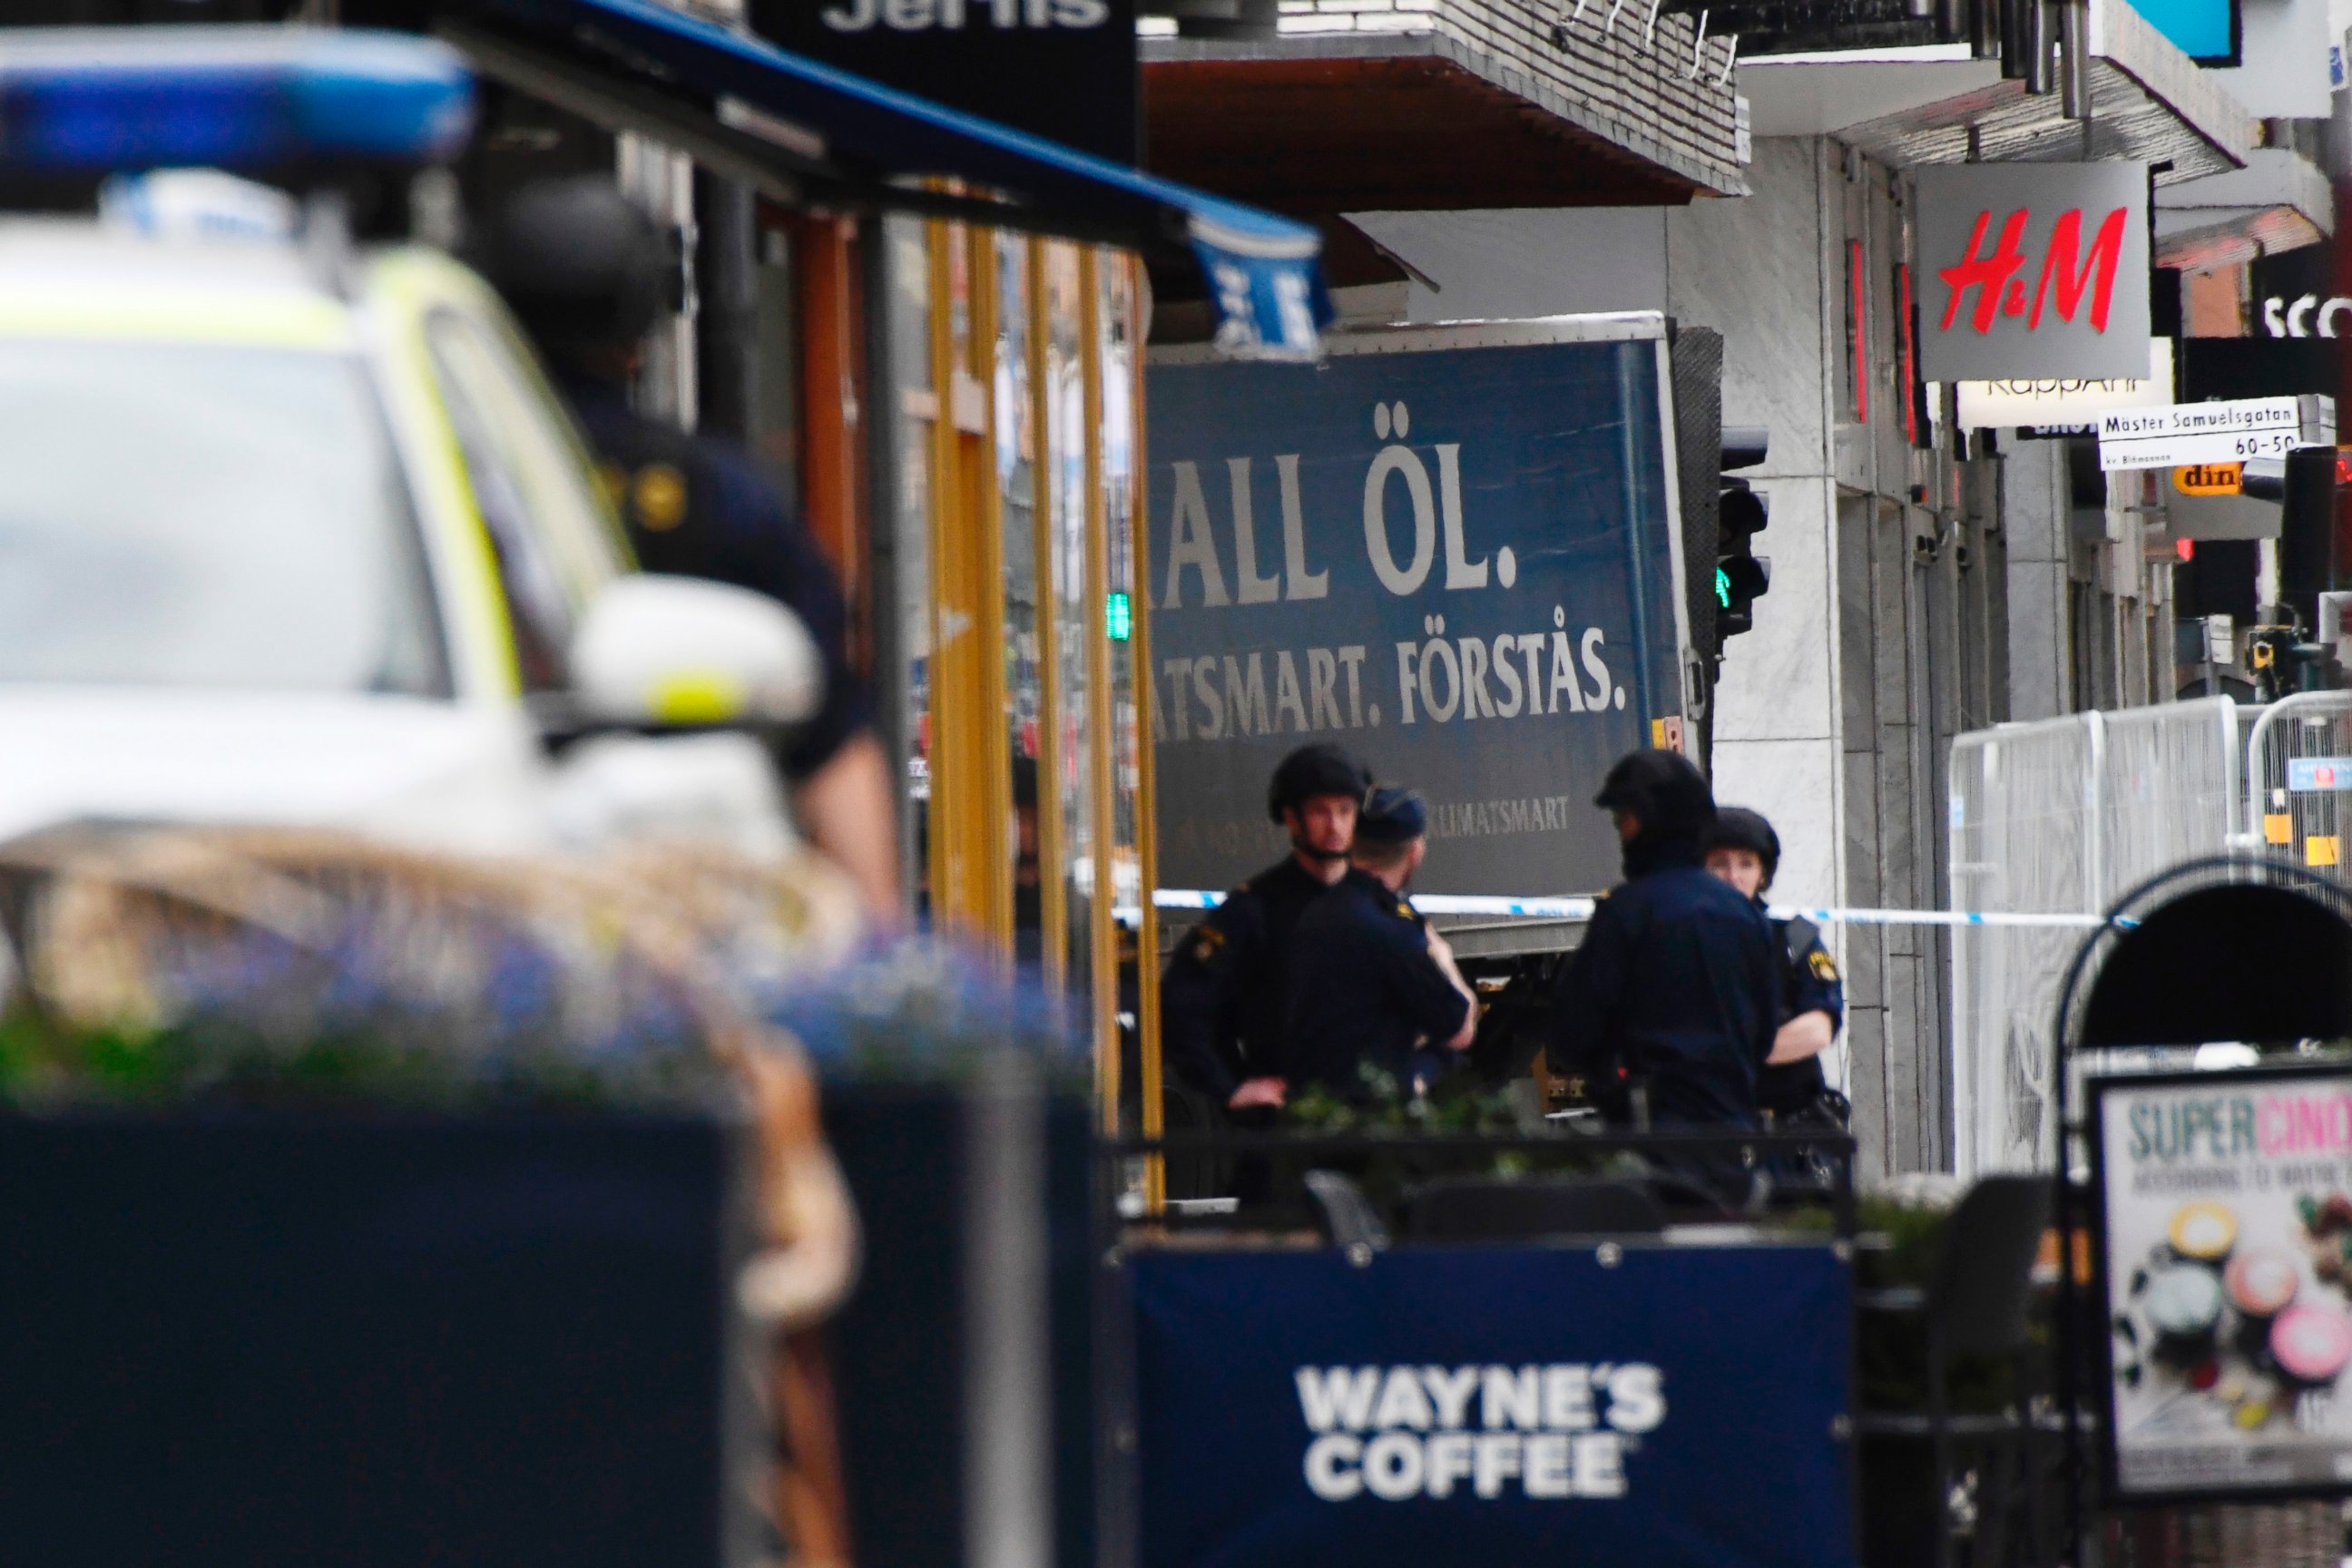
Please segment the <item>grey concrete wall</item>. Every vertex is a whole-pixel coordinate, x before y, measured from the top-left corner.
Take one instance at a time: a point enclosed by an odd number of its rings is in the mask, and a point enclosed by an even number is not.
[[[1920,909],[1940,902],[1941,743],[1958,705],[1958,593],[1949,557],[1918,561],[1913,542],[1936,536],[1934,519],[1906,503],[1911,458],[1904,443],[1891,341],[1870,342],[1865,376],[1873,417],[1856,421],[1845,376],[1848,241],[1862,238],[1869,277],[1889,272],[1903,248],[1885,170],[1848,165],[1835,144],[1810,137],[1759,142],[1747,201],[1695,205],[1668,219],[1668,308],[1679,320],[1718,327],[1726,334],[1725,419],[1769,427],[1773,448],[1760,485],[1773,504],[1771,525],[1757,548],[1773,561],[1773,582],[1752,633],[1728,642],[1717,698],[1715,763],[1718,797],[1754,805],[1773,817],[1790,851],[1777,893],[1793,902]],[[1948,1160],[1943,953],[1936,933],[1909,927],[1848,925],[1832,933],[1847,977],[1848,1024],[1831,1072],[1853,1099],[1866,1173],[1932,1168]]]
[[[2009,718],[2019,721],[2042,720],[2074,710],[2069,594],[2069,503],[2062,443],[2048,441],[2014,441],[2003,456],[2009,620]]]
[[[1946,895],[1945,767],[1963,695],[1964,641],[1956,553],[1949,542],[1937,549],[1935,513],[1876,498],[1852,496],[1841,505],[1840,581],[1844,670],[1841,762],[1845,779],[1846,901],[1862,908],[1941,908]],[[1857,1127],[1883,1172],[1939,1168],[1949,1163],[1948,952],[1942,931],[1916,925],[1859,925],[1848,933],[1849,1047],[1853,1054]]]
[[[1791,901],[1901,909],[1941,908],[1948,889],[1945,771],[1953,734],[2009,715],[2009,569],[1998,468],[1958,469],[1909,446],[1891,294],[1895,268],[1907,258],[1906,185],[1823,138],[1759,142],[1747,201],[1697,205],[1668,217],[1668,310],[1683,321],[1717,326],[1726,333],[1725,418],[1772,430],[1772,459],[1762,470],[1774,517],[1758,549],[1774,560],[1773,584],[1752,632],[1727,644],[1715,720],[1717,795],[1759,806],[1778,821],[1791,852],[1780,890]],[[1940,931],[1916,927],[1853,924],[1836,932],[1851,1007],[1836,1073],[1854,1100],[1867,1170],[1883,1173],[1949,1164],[1949,949]],[[1870,416],[1860,420],[1846,365],[1850,245],[1859,240],[1868,296],[1862,378]]]
[[[1411,285],[1408,321],[1416,323],[1469,320],[1510,320],[1555,314],[1667,310],[1665,208],[1576,208],[1352,214],[1349,221],[1428,276],[1439,287]]]
[[[1759,142],[1749,174],[1753,195],[1742,200],[1693,204],[1666,216],[1666,309],[1681,321],[1719,328],[1725,336],[1724,417],[1727,424],[1763,426],[1771,434],[1768,461],[1748,474],[1769,502],[1770,523],[1754,547],[1772,563],[1772,581],[1751,632],[1727,641],[1716,702],[1713,759],[1719,798],[1761,810],[1776,823],[1786,851],[1775,892],[1792,900],[1819,905],[1838,901],[1843,882],[1836,698],[1840,657],[1832,550],[1836,492],[1830,453],[1831,391],[1822,371],[1843,326],[1823,258],[1829,250],[1822,143],[1817,141]]]
[[[1867,277],[1888,274],[1903,255],[1902,226],[1885,170],[1849,163],[1834,142],[1808,137],[1759,142],[1746,201],[1695,205],[1668,217],[1667,309],[1681,321],[1718,327],[1726,335],[1725,419],[1769,428],[1772,457],[1760,471],[1773,517],[1757,549],[1773,560],[1773,581],[1753,632],[1727,643],[1716,710],[1715,764],[1718,797],[1754,805],[1774,818],[1789,852],[1776,893],[1793,902],[1930,908],[1941,902],[1941,760],[1960,700],[1960,598],[1951,548],[1920,560],[1914,541],[1937,537],[1935,518],[1906,503],[1912,461],[1904,439],[1891,332],[1871,333],[1864,369],[1872,418],[1857,422],[1845,374],[1849,240],[1863,239]],[[1847,925],[1832,933],[1848,984],[1848,1026],[1830,1071],[1854,1100],[1866,1173],[1935,1167],[1948,1162],[1945,955],[1937,934],[1912,927]]]

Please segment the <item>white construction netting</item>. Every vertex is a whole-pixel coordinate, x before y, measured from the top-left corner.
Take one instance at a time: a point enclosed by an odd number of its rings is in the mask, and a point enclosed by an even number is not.
[[[2099,915],[2147,879],[2191,858],[2225,852],[2242,822],[2239,710],[2229,699],[2216,698],[1997,728],[1956,738],[1950,764],[1951,909],[1996,912]],[[2050,1043],[2060,987],[2086,931],[2063,928],[1961,926],[1953,932],[1955,1163],[1963,1177],[2004,1169],[2046,1168],[2054,1157],[2055,1133],[2048,1101]]]

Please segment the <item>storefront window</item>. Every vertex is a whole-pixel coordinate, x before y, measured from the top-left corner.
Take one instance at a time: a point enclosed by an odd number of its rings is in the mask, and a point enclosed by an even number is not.
[[[1135,291],[1128,258],[1115,251],[1103,251],[1098,258],[1100,415],[1105,558],[1103,626],[1108,642],[1111,703],[1111,839],[1117,910],[1138,910],[1141,892],[1139,793],[1141,781],[1134,632],[1139,599],[1134,546],[1135,464],[1138,443],[1134,402],[1136,336]]]
[[[1005,657],[1004,477],[998,472],[994,395],[999,353],[996,236],[959,224],[938,224],[931,233],[935,289],[934,351],[941,374],[936,385],[941,405],[935,432],[936,498],[931,542],[933,592],[930,732],[935,786],[931,812],[930,867],[936,920],[1010,956],[1013,933],[1013,808]]]
[[[1065,998],[1069,1024],[1093,1041],[1107,1107],[1129,1076],[1120,1058],[1149,1004],[1137,991],[1134,937],[1122,952],[1114,921],[1135,922],[1148,876],[1149,785],[1139,687],[1144,647],[1136,558],[1138,274],[1122,254],[937,222],[891,228],[892,371],[898,384],[899,586],[909,719],[908,798],[921,907],[932,924],[979,938],[1038,970]]]
[[[999,502],[1003,594],[1003,660],[1013,823],[1010,845],[1015,957],[1024,965],[1045,963],[1045,900],[1040,865],[1045,826],[1040,791],[1048,696],[1042,659],[1046,627],[1041,616],[1038,490],[1033,386],[1029,242],[1015,235],[994,236],[997,309],[992,383],[994,473]]]
[[[760,230],[758,259],[752,273],[752,324],[756,341],[751,361],[751,398],[745,434],[747,446],[786,495],[802,494],[799,366],[802,361],[798,300],[802,280],[794,266],[790,237],[778,228]]]
[[[905,829],[900,842],[908,847],[919,915],[928,915],[932,762],[929,711],[933,593],[929,538],[938,396],[934,389],[930,268],[925,225],[918,220],[893,217],[886,222],[888,287],[887,345],[896,424],[895,598],[904,677],[900,733],[904,735]]]
[[[1089,1017],[1095,974],[1093,932],[1096,830],[1090,765],[1094,739],[1088,734],[1089,654],[1093,624],[1088,606],[1087,533],[1088,513],[1080,268],[1077,249],[1063,242],[1045,244],[1044,276],[1046,331],[1045,363],[1050,562],[1055,669],[1055,784],[1060,798],[1061,841],[1055,875],[1063,889],[1064,920],[1058,937],[1076,1017]]]
[[[1100,482],[1103,503],[1104,575],[1102,603],[1096,607],[1108,653],[1110,861],[1118,932],[1118,991],[1111,1022],[1123,1064],[1108,1131],[1118,1131],[1126,1104],[1139,1105],[1146,1091],[1158,1086],[1141,1079],[1139,1045],[1147,1028],[1147,1003],[1157,996],[1142,972],[1156,965],[1156,923],[1149,914],[1144,837],[1149,832],[1138,679],[1142,633],[1136,537],[1140,435],[1135,396],[1139,327],[1135,273],[1128,257],[1106,250],[1097,256]],[[1146,1173],[1147,1191],[1156,1195],[1157,1175]]]

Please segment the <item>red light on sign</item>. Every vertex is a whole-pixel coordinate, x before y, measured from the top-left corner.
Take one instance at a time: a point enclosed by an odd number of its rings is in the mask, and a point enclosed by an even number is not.
[[[1901,346],[1902,392],[1906,442],[1914,447],[1921,446],[1919,421],[1919,398],[1911,273],[1908,264],[1901,264],[1896,268],[1898,298],[1897,321]]]
[[[1959,263],[1937,270],[1949,290],[1939,330],[1951,331],[1966,295],[1975,293],[1969,323],[1979,335],[1990,331],[1998,317],[2024,318],[2028,331],[2040,328],[2045,306],[2054,305],[2057,318],[2073,324],[2087,293],[2089,325],[2101,333],[2107,326],[2129,209],[2116,206],[2102,218],[2086,257],[2081,254],[2082,208],[2069,209],[2056,219],[2030,300],[2021,271],[2027,259],[2021,242],[2031,213],[2022,207],[2009,214],[1990,251],[1984,248],[1993,213],[1980,210]]]
[[[2178,560],[2184,563],[2192,561],[2194,557],[2195,541],[2189,539],[2175,540],[2175,552]]]
[[[1868,384],[1870,366],[1867,339],[1867,280],[1864,264],[1864,248],[1860,239],[1849,241],[1850,335],[1851,372],[1854,419],[1866,425],[1868,418]]]

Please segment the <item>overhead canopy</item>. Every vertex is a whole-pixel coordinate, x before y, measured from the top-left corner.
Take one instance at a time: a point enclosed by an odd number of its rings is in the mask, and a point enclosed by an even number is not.
[[[2033,95],[2022,80],[2004,79],[1999,60],[1973,58],[1967,44],[1779,56],[1743,62],[1740,77],[1756,137],[1827,133],[1897,169],[1935,163],[2133,160],[2147,163],[2158,187],[2243,167],[2252,150],[2254,122],[2248,110],[2123,0],[2090,0],[2086,38],[2091,100],[2088,121],[2069,120],[2063,91]]]
[[[651,0],[437,0],[436,28],[492,78],[616,128],[638,131],[784,201],[910,211],[1111,244],[1162,257],[1177,252],[1202,269],[1218,316],[1217,342],[1239,357],[1311,358],[1329,308],[1316,264],[1320,238],[1311,226],[1207,195],[868,81]]]
[[[2297,152],[2284,146],[2250,149],[2246,168],[2175,184],[2156,193],[2154,212],[2157,266],[2178,270],[2210,269],[2322,243],[2334,231],[2335,204],[2329,179]]]
[[[1296,31],[1334,21],[1331,7],[1284,15],[1284,33],[1273,39],[1147,38],[1141,47],[1148,142],[1154,167],[1297,214],[1685,204],[1696,195],[1740,195],[1748,189],[1738,153],[1736,97],[1717,68],[1727,55],[1719,30],[1696,52],[1689,22],[1667,16],[1652,50],[1640,45],[1648,6],[1628,6],[1622,38],[1611,38],[1603,26],[1618,0],[1588,0],[1573,53],[1536,46],[1542,65],[1530,70],[1522,43],[1503,41],[1518,24],[1482,18],[1500,5],[1360,6],[1384,24],[1379,32]],[[1704,53],[1706,68],[1695,77],[1686,70],[1696,53]]]

